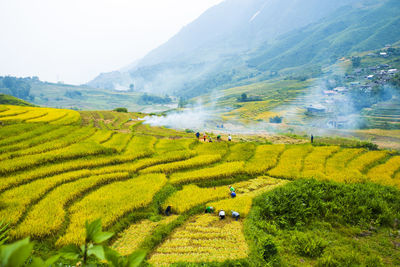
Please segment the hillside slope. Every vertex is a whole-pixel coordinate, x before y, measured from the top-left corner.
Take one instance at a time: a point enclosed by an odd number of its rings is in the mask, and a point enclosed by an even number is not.
[[[251,65],[262,71],[273,69],[279,70],[283,68],[294,67],[312,63],[317,64],[333,62],[339,58],[353,52],[375,49],[394,43],[400,39],[400,2],[392,0],[382,5],[363,5],[356,8],[348,6],[341,8],[329,16],[316,23],[281,37],[272,44],[266,44],[253,54],[254,56],[247,62]]]
[[[282,1],[274,0],[269,1],[261,0],[242,1],[234,0],[228,0],[208,10],[196,20],[184,28],[166,43],[151,52],[146,56],[133,68],[124,72],[113,72],[106,74],[102,74],[88,84],[94,87],[110,87],[110,83],[116,87],[123,86],[128,87],[130,83],[134,83],[136,88],[140,90],[163,93],[177,91],[188,87],[190,83],[202,81],[211,73],[215,73],[216,83],[206,87],[212,88],[217,85],[225,83],[225,76],[218,77],[219,70],[231,70],[233,66],[238,66],[233,72],[244,72],[239,75],[247,76],[248,69],[240,70],[245,64],[244,58],[238,58],[238,54],[244,56],[246,52],[256,48],[261,44],[267,41],[271,41],[280,35],[315,22],[328,15],[341,6],[359,1],[357,0],[323,1],[312,0],[302,1],[286,0]]]
[[[9,105],[26,106],[34,106],[34,105],[30,103],[15,97],[9,95],[3,94],[0,93],[0,104],[5,105]]]
[[[276,72],[286,68],[298,67],[304,65],[329,63],[344,55],[352,52],[378,48],[399,40],[399,2],[394,0],[376,2],[367,0],[319,1],[310,0],[304,1],[267,1],[255,0],[246,2],[230,0],[210,9],[195,21],[186,27],[169,41],[147,55],[133,68],[127,71],[100,75],[88,84],[93,87],[127,87],[133,83],[136,90],[162,94],[166,93],[189,97],[197,96],[216,89],[268,79],[272,71]]]

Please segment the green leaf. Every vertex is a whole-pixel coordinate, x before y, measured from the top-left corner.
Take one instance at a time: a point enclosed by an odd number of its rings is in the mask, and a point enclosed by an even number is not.
[[[128,261],[126,267],[136,267],[140,266],[140,265],[144,260],[146,256],[146,252],[142,250],[138,250],[128,256]]]
[[[86,234],[86,241],[89,242],[93,241],[93,238],[96,234],[97,233],[102,231],[101,224],[101,219],[98,219],[90,223],[87,221],[85,222]]]
[[[60,255],[54,255],[45,261],[40,258],[36,257],[32,257],[32,262],[26,266],[33,267],[48,267],[54,264],[60,257]]]
[[[32,260],[33,261],[29,264],[27,265],[30,267],[41,267],[48,266],[50,265],[46,265],[46,264],[42,259],[37,257],[33,257]]]
[[[59,259],[61,255],[55,255],[51,257],[45,261],[45,266],[51,266],[53,264]]]
[[[113,233],[105,232],[102,231],[101,223],[101,219],[98,219],[88,224],[87,220],[85,224],[86,230],[86,241],[88,242],[101,243],[107,240],[113,236]]]
[[[60,254],[63,258],[68,259],[78,259],[81,255],[81,250],[75,245],[69,245],[60,249]]]
[[[33,247],[33,242],[29,242],[29,238],[25,238],[25,239],[18,241],[8,245],[4,245],[0,247],[0,262],[2,267],[17,267],[22,266],[29,257],[31,254]]]
[[[104,251],[103,246],[99,245],[95,245],[88,249],[88,256],[94,255],[95,256],[99,259],[101,260],[105,260],[105,255]]]
[[[93,241],[96,243],[101,243],[111,238],[114,234],[110,232],[99,232],[101,233],[96,233],[94,237],[93,236]]]
[[[116,251],[108,247],[104,247],[105,257],[107,261],[111,266],[116,267],[124,266],[124,264],[121,264],[121,259],[123,259],[120,254]]]

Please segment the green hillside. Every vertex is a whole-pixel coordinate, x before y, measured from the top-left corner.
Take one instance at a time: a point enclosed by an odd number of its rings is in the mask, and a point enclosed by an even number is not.
[[[12,96],[0,93],[0,104],[5,105],[9,105],[26,106],[34,106],[34,105],[30,103]]]
[[[352,53],[381,48],[388,44],[392,44],[399,41],[400,31],[400,3],[394,0],[362,6],[341,8],[332,14],[318,22],[280,37],[273,43],[267,43],[253,55],[249,61],[249,64],[256,67],[261,70],[279,70],[292,67],[297,67],[303,65],[334,63],[340,57],[347,56]]]

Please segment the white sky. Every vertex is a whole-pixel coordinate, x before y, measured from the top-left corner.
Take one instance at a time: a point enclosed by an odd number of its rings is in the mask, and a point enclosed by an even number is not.
[[[168,40],[184,26],[194,20],[210,7],[217,4],[223,0],[0,0],[0,75],[27,76],[38,76],[41,80],[54,82],[61,81],[72,84],[80,84],[88,82],[100,73],[119,69],[142,57],[148,52]]]

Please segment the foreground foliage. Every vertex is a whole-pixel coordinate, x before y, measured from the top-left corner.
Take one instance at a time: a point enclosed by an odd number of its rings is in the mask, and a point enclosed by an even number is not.
[[[41,257],[32,256],[34,244],[29,238],[26,238],[7,245],[0,243],[0,265],[6,267],[15,267],[26,266],[35,267],[52,266],[57,262],[61,265],[65,265],[65,260],[69,260],[78,266],[93,266],[93,260],[100,260],[103,262],[107,262],[108,266],[117,267],[138,267],[143,261],[146,254],[144,251],[137,251],[131,254],[127,257],[122,256],[114,250],[104,245],[104,243],[112,237],[113,233],[107,232],[103,232],[100,218],[90,223],[86,221],[85,226],[86,234],[82,245],[69,245],[62,248],[54,255],[45,261]]]
[[[246,231],[253,241],[252,256],[255,265],[262,265],[266,262],[275,265],[297,265],[302,256],[304,264],[310,264],[324,266],[352,266],[357,265],[382,266],[385,261],[389,264],[400,263],[400,256],[397,251],[385,257],[380,250],[385,249],[394,250],[387,242],[388,237],[380,233],[387,233],[387,228],[397,232],[400,215],[400,196],[398,190],[391,188],[369,183],[361,184],[343,184],[331,182],[319,182],[315,180],[298,180],[260,196],[256,199],[246,227]],[[399,236],[393,235],[393,242],[397,242]],[[375,242],[373,246],[367,246],[368,242]]]

